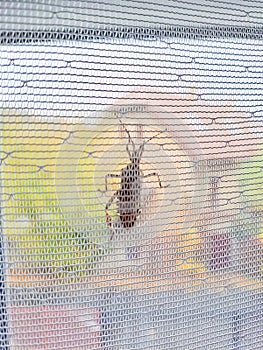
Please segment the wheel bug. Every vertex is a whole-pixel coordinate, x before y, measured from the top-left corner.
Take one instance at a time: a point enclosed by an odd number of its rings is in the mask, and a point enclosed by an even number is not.
[[[113,230],[112,219],[108,212],[115,199],[117,199],[117,210],[120,221],[123,228],[132,228],[141,212],[141,182],[142,178],[146,178],[154,176],[158,178],[159,187],[163,188],[168,186],[162,186],[159,174],[155,172],[145,175],[142,172],[140,164],[144,150],[145,145],[164,131],[159,132],[142,143],[137,149],[129,131],[119,117],[118,118],[120,123],[124,129],[128,136],[128,142],[126,146],[126,150],[130,160],[129,164],[122,168],[120,174],[107,174],[105,177],[105,190],[108,191],[108,178],[120,178],[120,188],[114,192],[105,207],[106,219],[107,225]],[[115,232],[113,231],[110,238],[111,241]]]

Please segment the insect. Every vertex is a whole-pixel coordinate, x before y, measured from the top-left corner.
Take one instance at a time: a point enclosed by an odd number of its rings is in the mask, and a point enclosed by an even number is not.
[[[159,174],[155,172],[145,175],[143,173],[140,166],[145,144],[146,144],[163,132],[162,131],[144,141],[137,149],[129,131],[122,121],[118,118],[128,137],[128,141],[126,146],[126,150],[129,157],[130,163],[123,168],[121,170],[120,174],[107,174],[105,177],[105,190],[108,191],[108,178],[121,178],[120,187],[111,197],[105,206],[106,220],[108,226],[112,229],[112,219],[108,212],[115,199],[117,199],[117,212],[122,226],[124,229],[133,227],[142,210],[141,205],[141,198],[142,178],[146,178],[154,176],[158,177],[159,188],[167,187],[162,185]],[[113,230],[110,239],[111,241],[114,235],[114,231]]]

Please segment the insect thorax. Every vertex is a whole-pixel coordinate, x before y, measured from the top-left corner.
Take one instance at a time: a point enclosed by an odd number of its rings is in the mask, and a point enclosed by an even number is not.
[[[126,167],[122,169],[121,174],[121,188],[129,189],[136,188],[140,188],[141,174],[140,167],[139,169],[139,164],[135,163],[131,163],[126,166]]]

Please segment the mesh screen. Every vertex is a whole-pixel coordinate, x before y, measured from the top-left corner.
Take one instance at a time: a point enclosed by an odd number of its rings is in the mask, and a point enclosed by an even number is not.
[[[263,10],[261,2],[191,1],[165,1],[161,4],[144,1],[64,1],[4,1],[0,3],[0,80],[1,237],[0,244],[0,349],[9,350],[144,350],[151,349],[204,350],[251,350],[263,348],[263,309],[262,305],[263,247],[262,214],[263,207],[262,80],[263,33],[261,28]]]

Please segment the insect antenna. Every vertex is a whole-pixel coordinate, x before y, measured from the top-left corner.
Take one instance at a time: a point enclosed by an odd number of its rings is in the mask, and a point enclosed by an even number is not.
[[[133,141],[130,134],[129,130],[127,129],[125,125],[122,121],[118,115],[115,116],[118,118],[118,119],[121,125],[126,132],[128,136],[129,140],[129,142],[133,143]]]
[[[128,144],[131,144],[132,146],[132,150],[134,155],[136,149],[135,146],[134,142],[129,131],[126,126],[122,121],[120,117],[119,117],[117,113],[116,112],[116,116],[124,130],[125,130],[128,136],[128,143],[126,149],[127,147],[127,151],[131,159],[132,156],[131,153],[128,148]]]
[[[146,140],[141,144],[139,148],[138,153],[140,156],[140,158],[142,154],[144,149],[144,145],[149,142],[153,139],[157,137],[159,135],[165,132],[167,130],[163,130],[159,132]]]
[[[153,139],[157,137],[159,135],[165,132],[167,130],[163,130],[161,131],[149,138],[143,142],[143,146],[144,145],[149,142]]]

